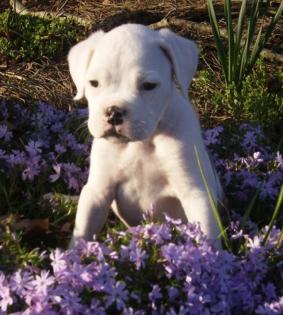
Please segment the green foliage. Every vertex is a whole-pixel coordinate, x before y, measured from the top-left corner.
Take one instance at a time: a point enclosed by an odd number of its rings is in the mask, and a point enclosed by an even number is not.
[[[271,136],[275,134],[278,141],[278,135],[282,135],[283,129],[282,123],[283,115],[283,73],[282,69],[268,69],[266,64],[260,59],[253,70],[242,82],[242,89],[238,93],[235,88],[227,87],[224,83],[215,81],[215,73],[211,70],[204,70],[200,71],[198,77],[194,82],[192,87],[193,91],[201,91],[200,95],[194,98],[194,103],[202,114],[202,118],[205,125],[209,125],[213,122],[211,117],[216,116],[236,121],[239,123],[248,121],[254,123],[263,127]]]
[[[34,16],[28,15],[20,15],[11,10],[7,10],[0,14],[0,54],[9,59],[13,59],[19,61],[27,61],[36,60],[44,56],[50,58],[58,58],[71,46],[78,40],[81,30],[72,22],[62,18],[58,19],[49,20]]]
[[[280,208],[282,211],[281,205],[282,207],[283,195],[283,186],[282,184],[281,188],[277,201],[272,217],[268,226],[268,228],[265,235],[263,240],[263,244],[266,245],[268,238],[272,229],[275,225],[275,221],[278,217],[280,213]]]
[[[231,245],[228,238],[225,227],[224,227],[221,216],[220,211],[218,208],[217,204],[217,200],[214,200],[214,199],[209,186],[207,182],[206,173],[205,175],[202,163],[202,162],[199,156],[198,148],[195,145],[194,148],[197,161],[197,162],[201,175],[202,179],[205,185],[206,191],[209,198],[210,204],[212,208],[214,217],[216,219],[217,223],[218,226],[221,233],[221,236],[223,239],[226,249],[229,249],[231,252]]]
[[[22,216],[12,213],[0,217],[0,268],[5,265],[5,271],[9,272],[28,265],[42,267],[42,263],[43,255],[39,252],[49,247],[53,248],[58,246],[63,247],[68,245],[69,240],[73,225],[69,223],[74,221],[77,205],[77,201],[68,196],[60,194],[55,194],[45,198],[38,207],[37,216],[39,212],[41,217],[46,219],[29,219],[27,215]]]
[[[40,255],[39,248],[29,249],[21,243],[22,238],[20,233],[16,233],[12,232],[8,226],[4,227],[0,226],[0,267],[4,269],[7,272],[11,272],[18,268],[20,268],[29,265],[34,265],[38,267],[42,266],[42,255]]]
[[[253,0],[251,8],[251,13],[247,22],[247,27],[246,36],[243,38],[243,30],[246,22],[247,0],[243,0],[240,11],[237,24],[236,31],[234,31],[232,19],[231,0],[224,0],[224,15],[227,29],[228,45],[223,42],[220,35],[220,31],[215,13],[212,0],[207,0],[208,10],[210,20],[213,32],[219,60],[224,76],[226,85],[240,91],[242,87],[242,83],[244,79],[252,70],[258,58],[260,53],[270,36],[283,11],[283,3],[282,1],[276,13],[273,17],[264,34],[263,29],[261,25],[255,39],[256,25],[258,21],[261,0]]]

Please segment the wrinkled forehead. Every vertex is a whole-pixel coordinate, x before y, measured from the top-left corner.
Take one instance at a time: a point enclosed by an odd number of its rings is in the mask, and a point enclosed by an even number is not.
[[[164,63],[168,63],[168,62],[158,43],[155,36],[151,32],[138,32],[120,29],[114,29],[113,31],[106,33],[99,43],[93,55],[89,65],[89,69],[88,73],[91,75],[96,73],[97,74],[107,71],[122,73],[134,69],[137,71],[146,71],[150,72],[155,71],[160,71],[164,67]]]

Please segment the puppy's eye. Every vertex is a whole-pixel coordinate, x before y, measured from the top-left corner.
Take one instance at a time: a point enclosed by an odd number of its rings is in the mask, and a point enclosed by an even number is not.
[[[141,87],[142,91],[143,90],[149,91],[152,90],[156,88],[158,84],[157,83],[145,82],[144,82]]]
[[[97,87],[99,86],[99,82],[96,80],[91,80],[89,81],[91,85],[91,86],[96,88]]]

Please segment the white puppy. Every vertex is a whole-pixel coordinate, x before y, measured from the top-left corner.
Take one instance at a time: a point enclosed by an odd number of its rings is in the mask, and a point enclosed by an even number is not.
[[[90,37],[74,46],[71,50],[68,57],[70,72],[77,89],[76,99],[87,97],[89,108],[88,127],[94,139],[91,152],[89,178],[80,195],[71,247],[79,239],[92,240],[94,235],[100,231],[106,221],[111,205],[116,213],[123,222],[130,226],[139,224],[143,217],[143,212],[153,208],[153,219],[158,220],[164,219],[164,212],[174,218],[180,218],[184,221],[199,221],[202,229],[210,238],[216,240],[219,235],[219,229],[213,213],[197,162],[194,147],[197,147],[209,187],[215,200],[221,198],[222,190],[209,158],[202,139],[200,127],[197,116],[187,96],[187,91],[197,67],[198,59],[198,50],[193,42],[176,35],[168,29],[153,31],[142,25],[129,24],[118,27],[107,33],[100,31],[93,33]]]

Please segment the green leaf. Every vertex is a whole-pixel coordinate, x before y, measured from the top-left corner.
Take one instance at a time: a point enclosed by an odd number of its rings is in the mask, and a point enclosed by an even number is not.
[[[261,50],[262,50],[263,45],[262,38],[262,25],[257,36],[255,43],[251,52],[251,55],[247,69],[247,72],[251,72],[250,71],[254,65],[259,55]]]
[[[260,190],[260,188],[258,188],[256,192],[248,206],[243,216],[240,221],[241,221],[240,224],[242,229],[244,228],[247,220],[250,216],[250,214],[252,210],[254,207],[256,201],[258,197]]]
[[[239,68],[237,72],[238,72],[238,79],[240,83],[243,80],[245,72],[247,62],[248,50],[248,40],[246,39],[244,47],[242,51]]]
[[[281,232],[277,243],[277,247],[280,247],[281,245],[282,240],[283,242],[283,226],[282,224]]]
[[[221,39],[220,32],[215,13],[213,5],[212,0],[207,0],[208,10],[208,12],[214,36],[217,51],[220,64],[221,64],[225,79],[226,83],[228,84],[228,72],[226,59],[225,54],[225,50]]]
[[[273,30],[278,21],[282,14],[283,10],[283,1],[281,1],[280,5],[276,13],[273,17],[268,28],[266,32],[266,38],[268,38]]]
[[[257,19],[258,18],[259,8],[259,0],[255,1],[254,0],[253,5],[251,10],[251,14],[248,25],[247,39],[248,47],[247,47],[249,51],[249,49],[255,32]]]
[[[228,0],[224,1],[224,10],[226,23],[227,27],[228,43],[228,80],[229,84],[232,83],[233,79],[234,59],[234,52],[235,54],[234,47],[234,36],[232,20],[231,9],[231,0]]]
[[[268,226],[268,228],[263,240],[263,245],[266,245],[269,235],[276,219],[280,212],[281,211],[282,213],[282,209],[281,207],[283,199],[283,186],[282,184],[280,191],[276,204],[271,220]]]
[[[236,84],[238,83],[239,75],[238,67],[240,63],[241,59],[240,50],[241,46],[241,42],[244,24],[244,20],[246,12],[246,6],[247,0],[243,0],[242,3],[238,19],[236,35],[235,44],[235,55],[234,59],[235,61],[235,65],[236,69],[234,70],[235,72],[235,76],[234,74]]]
[[[213,212],[213,214],[216,220],[225,244],[226,248],[231,251],[232,249],[231,245],[228,238],[225,227],[223,225],[220,214],[215,201],[213,197],[209,187],[207,181],[200,158],[197,147],[195,145],[194,147],[195,153],[197,161],[197,162],[201,175],[203,181],[206,189]]]

